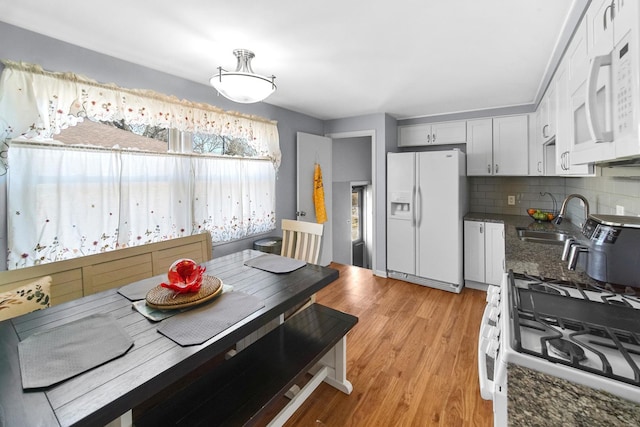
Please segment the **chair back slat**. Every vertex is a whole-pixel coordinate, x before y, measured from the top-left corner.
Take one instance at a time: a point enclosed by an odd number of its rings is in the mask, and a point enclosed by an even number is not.
[[[323,225],[314,223],[283,219],[282,224],[283,237],[282,244],[281,255],[288,257],[306,261],[307,263],[317,264],[320,252],[323,229]]]

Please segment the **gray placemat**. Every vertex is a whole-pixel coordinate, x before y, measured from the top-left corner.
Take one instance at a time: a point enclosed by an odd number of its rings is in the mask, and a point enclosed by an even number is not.
[[[295,259],[272,254],[265,254],[249,260],[245,262],[245,265],[274,273],[287,273],[298,269],[306,265],[305,261]]]
[[[195,308],[195,306],[180,309],[164,310],[152,308],[147,305],[145,300],[141,300],[137,301],[133,301],[132,308],[150,320],[157,322],[166,319],[175,315]],[[233,286],[222,284],[223,288],[222,293],[231,292],[233,291]]]
[[[125,330],[109,314],[94,314],[89,316],[46,331],[35,333],[19,343],[18,349],[23,389],[47,387],[62,381],[100,365],[126,353],[133,346],[133,340]]]
[[[118,293],[119,293],[131,301],[144,300],[149,290],[159,285],[160,283],[168,281],[166,275],[160,275],[145,279],[144,279],[122,287],[118,289]]]
[[[200,344],[213,337],[263,307],[265,303],[257,297],[240,292],[230,292],[222,295],[210,303],[206,303],[191,310],[176,315],[163,321],[157,331],[182,346],[195,345]]]

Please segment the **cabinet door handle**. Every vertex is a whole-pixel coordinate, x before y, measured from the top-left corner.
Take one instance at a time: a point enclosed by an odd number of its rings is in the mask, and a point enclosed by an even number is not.
[[[546,132],[549,126],[550,125],[546,124],[543,127],[542,131],[543,137],[544,138],[548,138],[548,136]]]
[[[480,224],[480,229],[479,227],[480,233],[481,235],[483,232],[483,224]]]
[[[499,170],[499,168],[498,164],[495,164],[495,173],[497,174]]]
[[[434,132],[432,135],[432,142],[435,143],[436,141],[436,135]]]
[[[430,144],[431,142],[431,134],[428,134],[427,137],[427,143]]]
[[[489,163],[487,166],[487,170],[490,175],[491,172],[491,166]]]
[[[606,7],[603,14],[603,29],[607,31],[607,11],[611,12],[610,13],[610,21],[613,21],[615,13],[615,0],[612,0],[609,6]]]
[[[537,166],[537,171],[540,173],[542,173],[542,162],[540,161],[538,161]]]

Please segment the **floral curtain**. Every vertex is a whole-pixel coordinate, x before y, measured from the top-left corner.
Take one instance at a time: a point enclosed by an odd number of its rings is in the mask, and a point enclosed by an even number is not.
[[[253,146],[259,156],[270,158],[277,171],[281,160],[278,131],[276,122],[259,117],[224,111],[211,105],[191,102],[151,91],[121,88],[111,84],[102,84],[83,76],[70,73],[49,72],[36,65],[3,60],[5,66],[0,79],[0,143],[4,145],[0,158],[6,158],[6,149],[11,139],[21,136],[37,140],[50,140],[63,129],[74,126],[85,118],[109,121],[124,119],[126,123],[143,124],[177,129],[181,131],[206,133],[246,138]]]
[[[270,161],[264,160],[187,155],[139,153],[119,150],[74,148],[15,142],[9,151],[7,205],[8,219],[8,268],[13,269],[112,250],[207,231],[211,232],[214,242],[224,242],[275,229],[275,171]]]

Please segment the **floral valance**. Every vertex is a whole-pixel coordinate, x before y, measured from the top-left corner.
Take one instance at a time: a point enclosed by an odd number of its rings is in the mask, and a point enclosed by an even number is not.
[[[9,140],[20,136],[36,140],[50,140],[63,129],[74,126],[85,118],[104,121],[123,120],[128,123],[157,126],[189,132],[197,132],[245,138],[253,145],[259,155],[270,158],[277,170],[281,159],[277,126],[276,122],[255,116],[226,111],[207,104],[193,102],[147,90],[121,88],[113,84],[103,84],[77,74],[45,71],[38,65],[3,60],[4,69],[0,78],[0,143],[4,143],[6,149]],[[0,150],[2,161],[6,158],[5,150]]]

